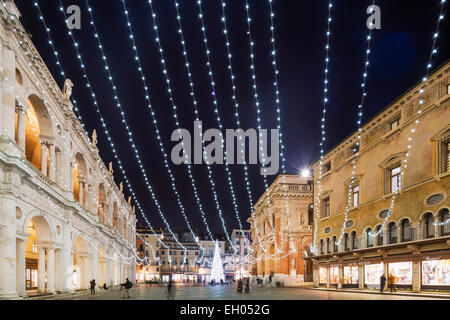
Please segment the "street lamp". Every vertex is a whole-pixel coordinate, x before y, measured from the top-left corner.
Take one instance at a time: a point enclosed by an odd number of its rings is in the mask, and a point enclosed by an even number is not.
[[[311,172],[310,170],[305,168],[306,169],[302,169],[301,172],[301,174],[302,178],[306,178],[305,179],[310,177],[311,176]]]

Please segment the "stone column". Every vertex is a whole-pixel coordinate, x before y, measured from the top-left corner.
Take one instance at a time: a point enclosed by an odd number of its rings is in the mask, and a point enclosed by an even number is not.
[[[89,280],[90,282],[89,275],[89,259],[87,256],[83,256],[83,289],[89,289]]]
[[[315,288],[319,288],[319,267],[317,267],[313,266],[313,287]]]
[[[119,284],[122,283],[124,283],[124,265],[122,257],[120,257],[119,262]]]
[[[419,261],[413,261],[413,265],[412,285],[412,290],[417,293],[420,292],[421,288],[421,278],[420,273],[421,275],[421,270],[420,265],[421,267],[421,262]]]
[[[16,219],[15,215],[16,207],[16,201],[13,197],[3,196],[0,199],[0,279],[0,299],[17,298],[16,281]]]
[[[343,288],[344,282],[344,270],[343,266],[339,266],[338,268],[339,272],[338,270],[339,278],[338,287],[339,289]]]
[[[330,269],[331,268],[327,267],[327,282],[326,287],[329,288],[330,288],[331,284],[330,286],[331,283],[330,282],[331,279],[330,278]]]
[[[95,252],[92,257],[91,262],[91,276],[89,280],[95,279],[96,283],[99,285],[100,285],[99,280],[99,263],[98,254],[99,253]]]
[[[383,234],[383,245],[388,245],[389,243],[389,232],[387,226],[386,226],[382,232]]]
[[[441,236],[441,227],[439,225],[440,221],[439,220],[439,216],[436,216],[435,218],[435,222],[434,229],[435,227],[434,233],[436,238]]]
[[[25,253],[25,239],[19,239],[18,237],[16,247],[16,275],[17,293],[19,296],[24,297],[26,296],[26,280],[25,276],[26,266],[25,260],[26,262]]]
[[[79,185],[79,203],[83,208],[84,204],[84,179],[82,177],[78,177]]]
[[[114,285],[114,263],[112,259],[109,259],[108,262],[108,273],[107,284],[110,286]]]
[[[55,146],[52,142],[50,145],[49,143],[49,156],[50,160],[49,177],[51,181],[56,182],[56,151]]]
[[[14,89],[10,87],[15,79],[16,59],[15,52],[10,47],[8,41],[1,41],[1,55],[3,79],[2,87],[0,91],[1,93],[0,99],[1,109],[0,108],[1,116],[0,115],[1,126],[0,135],[5,137],[8,141],[15,141],[15,96]]]
[[[41,173],[45,176],[47,176],[47,145],[44,141],[42,144],[41,142]]]
[[[359,273],[358,275],[359,283],[359,289],[364,289],[365,284],[364,273],[364,267],[364,266],[362,265],[358,266],[358,268]]]
[[[38,292],[41,293],[45,293],[45,287],[46,289],[45,282],[45,250],[43,247],[39,246],[38,248],[39,252],[38,265]]]
[[[17,129],[18,132],[17,137],[17,142],[20,147],[25,151],[25,145],[26,141],[25,137],[26,123],[24,110],[23,106],[19,106],[15,108],[18,116]]]
[[[58,266],[60,270],[61,286],[60,291],[63,293],[71,293],[74,291],[73,280],[74,263],[72,254],[72,250],[71,231],[69,226],[65,225],[63,228],[62,240],[64,245],[60,252],[60,257]]]
[[[54,294],[56,292],[55,287],[55,253],[54,248],[48,248],[46,249],[47,255],[47,292],[50,293]]]

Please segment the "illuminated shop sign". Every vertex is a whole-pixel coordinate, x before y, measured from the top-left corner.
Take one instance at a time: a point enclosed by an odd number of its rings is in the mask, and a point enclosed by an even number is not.
[[[322,283],[327,283],[328,281],[328,269],[323,267],[320,267],[319,270],[319,282]]]
[[[422,285],[443,286],[450,286],[450,260],[431,260],[427,261],[422,261]]]
[[[348,267],[344,267],[344,285],[347,284],[358,284],[359,282],[359,268],[354,266],[350,266]]]
[[[396,284],[407,285],[412,285],[412,273],[413,275],[412,267],[413,263],[411,262],[401,262],[397,263],[389,263],[389,276],[393,275],[395,278],[395,282]]]
[[[365,271],[365,283],[369,285],[379,285],[380,283],[380,278],[381,276],[384,272],[384,268],[383,263],[378,263],[380,264],[375,264],[365,265],[364,269]]]

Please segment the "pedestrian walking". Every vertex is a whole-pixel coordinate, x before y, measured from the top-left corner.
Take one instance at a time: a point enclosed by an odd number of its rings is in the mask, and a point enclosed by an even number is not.
[[[168,285],[167,298],[168,300],[172,300],[174,294],[174,290],[173,281],[171,280],[170,279]]]
[[[130,282],[128,278],[126,278],[126,282],[123,284],[121,284],[121,287],[125,288],[124,289],[123,297],[121,298],[130,298],[129,291],[133,286],[134,285]]]
[[[243,292],[243,281],[240,279],[238,282],[237,289],[237,293],[242,294]]]
[[[90,287],[91,295],[95,295],[95,290],[96,284],[95,279],[94,279],[90,281]]]
[[[387,280],[384,273],[383,273],[380,278],[380,292],[383,293],[385,287],[386,281]]]
[[[391,292],[396,292],[396,287],[395,285],[396,281],[396,277],[392,274],[390,274],[389,277],[389,282],[390,292],[393,293]]]
[[[246,294],[250,294],[250,278],[247,278],[245,284],[245,292]]]

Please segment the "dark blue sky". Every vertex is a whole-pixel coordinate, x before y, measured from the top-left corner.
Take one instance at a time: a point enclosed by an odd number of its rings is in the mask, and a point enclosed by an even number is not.
[[[294,173],[318,159],[324,73],[325,36],[328,1],[275,0],[274,4],[282,112],[288,171]],[[439,10],[439,0],[386,0],[377,2],[382,11],[382,29],[375,32],[369,72],[368,89],[364,120],[370,119],[421,79],[428,59]],[[168,176],[164,168],[131,49],[121,0],[90,0],[97,26],[118,90],[121,101],[154,188],[169,222],[176,231],[186,227],[170,189]],[[327,116],[327,151],[356,129],[356,110],[361,94],[360,87],[367,32],[366,23],[366,10],[373,0],[334,0],[331,46],[329,109]],[[86,67],[99,103],[137,195],[154,226],[164,226],[144,185],[126,136],[126,132],[114,106],[113,92],[107,79],[88,17],[84,0],[62,0],[65,6],[76,4],[82,8],[82,29],[75,32]],[[174,145],[170,140],[171,133],[175,129],[154,35],[148,2],[144,0],[127,1],[145,74],[149,80],[152,99],[168,154]],[[75,85],[74,94],[89,132],[96,128],[99,135],[99,150],[106,164],[113,158],[84,83],[78,61],[56,1],[41,1],[40,5],[50,27],[64,69]],[[177,28],[174,0],[153,0],[154,8],[158,16],[160,36],[164,48],[175,101],[178,107],[182,127],[193,131],[193,112]],[[231,0],[228,7],[228,24],[233,51],[238,97],[241,107],[241,116],[244,129],[257,127],[251,86],[249,53],[243,0]],[[268,1],[251,0],[257,79],[261,98],[264,128],[271,129],[276,127],[269,27]],[[196,0],[179,0],[190,62],[198,97],[200,114],[206,128],[216,127],[210,96],[210,91]],[[234,111],[228,74],[225,42],[222,31],[220,0],[204,1],[204,12],[221,115],[226,128],[235,128]],[[56,80],[62,86],[63,80],[59,75],[55,60],[32,0],[22,0],[17,3],[22,13],[22,21]],[[172,166],[192,226],[200,232],[205,232],[185,168]],[[194,171],[209,224],[214,232],[222,232],[204,167],[196,166]],[[217,165],[213,170],[221,203],[229,230],[237,226],[223,168]],[[244,222],[250,214],[242,167],[231,166],[241,217]],[[438,55],[434,63],[435,68],[449,58],[449,26],[446,20],[441,29]],[[257,165],[250,168],[253,197],[255,201],[264,191],[264,184]],[[116,178],[119,183],[122,178],[116,168]]]

